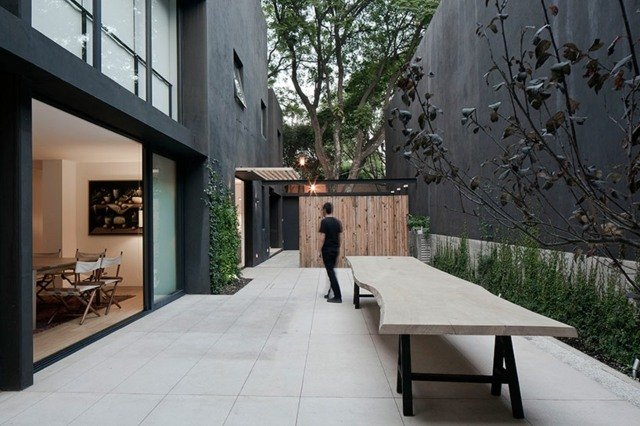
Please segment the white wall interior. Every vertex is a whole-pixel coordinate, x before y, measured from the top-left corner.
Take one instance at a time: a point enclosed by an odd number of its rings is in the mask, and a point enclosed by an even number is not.
[[[240,237],[241,244],[240,251],[240,267],[244,267],[245,263],[245,240],[244,217],[244,181],[236,178],[235,181],[235,202],[238,215],[238,230]]]
[[[34,252],[54,252],[61,248],[65,257],[74,257],[76,249],[87,252],[99,252],[107,248],[107,255],[112,257],[124,252],[121,273],[124,278],[122,286],[143,286],[143,248],[141,235],[89,235],[88,224],[89,198],[89,180],[142,180],[142,146],[136,142],[38,101],[33,100],[33,230]]]

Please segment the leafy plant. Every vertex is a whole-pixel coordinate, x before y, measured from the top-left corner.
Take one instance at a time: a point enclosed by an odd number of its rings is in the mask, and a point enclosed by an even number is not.
[[[338,179],[343,173],[343,167],[348,162],[346,174],[350,180],[361,176],[362,168],[372,168],[375,172],[384,162],[367,163],[368,157],[380,157],[384,140],[383,113],[395,88],[395,83],[402,71],[402,65],[410,58],[438,4],[436,0],[262,0],[269,29],[269,77],[272,81],[280,77],[289,78],[295,94],[296,114],[303,113],[305,122],[312,131],[313,156],[322,168],[322,174],[328,179]]]
[[[458,192],[462,211],[478,218],[488,218],[501,228],[522,233],[546,248],[570,247],[577,257],[584,254],[590,257],[604,258],[640,293],[640,287],[618,259],[633,258],[640,248],[640,103],[640,68],[636,49],[639,40],[631,33],[627,8],[623,0],[602,6],[604,11],[615,10],[610,19],[618,19],[620,34],[612,40],[595,39],[590,45],[581,46],[565,35],[576,33],[561,31],[553,21],[564,10],[543,0],[539,1],[541,26],[527,25],[521,28],[510,27],[510,2],[506,0],[485,0],[486,8],[491,3],[495,13],[489,22],[477,24],[476,35],[486,43],[486,51],[480,55],[480,62],[489,64],[483,79],[497,98],[488,105],[470,105],[447,119],[457,121],[480,139],[487,157],[477,159],[478,169],[472,171],[455,156],[455,141],[446,140],[438,119],[444,112],[435,103],[436,96],[424,89],[424,78],[437,78],[433,72],[426,71],[419,56],[410,62],[398,82],[401,98],[408,109],[394,108],[388,122],[403,132],[404,156],[418,169],[426,184],[446,184]],[[610,136],[602,140],[614,160],[603,165],[584,149],[595,128],[611,125]],[[587,93],[587,99],[595,99],[600,112],[589,117],[581,116],[579,93]],[[573,206],[568,209],[561,208],[559,199],[571,200]],[[584,78],[571,78],[570,74],[579,74]]]
[[[571,339],[569,343],[621,369],[626,369],[632,357],[640,347],[640,308],[628,300],[624,291],[624,282],[619,275],[595,263],[590,266],[583,264],[573,264],[562,252],[546,252],[541,250],[530,240],[519,245],[496,244],[479,256],[476,268],[472,267],[467,241],[464,237],[458,246],[448,243],[440,246],[433,262],[435,267],[467,280],[478,283],[493,293],[528,309],[574,326],[578,331],[578,340]]]
[[[422,228],[426,234],[429,232],[430,218],[427,216],[415,215],[407,214],[407,225],[409,229],[418,228]]]
[[[217,163],[213,160],[207,164],[208,178],[204,200],[209,212],[209,275],[212,294],[218,294],[222,288],[238,279],[240,275],[239,262],[240,237],[238,231],[238,216],[232,192],[222,181],[215,167]]]

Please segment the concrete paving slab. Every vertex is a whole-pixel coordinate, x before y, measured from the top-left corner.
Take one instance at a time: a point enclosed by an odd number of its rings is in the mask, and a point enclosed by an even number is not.
[[[374,299],[362,300],[362,310],[355,311],[351,302],[353,280],[348,269],[337,270],[345,301],[340,305],[329,304],[321,297],[326,290],[326,272],[321,269],[300,269],[293,265],[297,255],[284,252],[269,260],[268,265],[245,269],[244,274],[255,279],[234,296],[189,295],[154,312],[34,375],[36,384],[23,393],[0,392],[0,424],[84,424],[88,423],[147,424],[216,424],[381,425],[458,423],[463,424],[632,424],[640,415],[640,384],[625,378],[585,355],[546,338],[514,338],[515,354],[519,369],[526,419],[518,422],[512,418],[508,391],[505,386],[502,397],[489,396],[488,385],[414,382],[415,417],[402,417],[400,396],[395,392],[397,335],[378,335],[379,307]],[[487,336],[417,336],[411,339],[414,371],[488,373],[491,365],[494,338]],[[76,405],[58,413],[71,400]]]

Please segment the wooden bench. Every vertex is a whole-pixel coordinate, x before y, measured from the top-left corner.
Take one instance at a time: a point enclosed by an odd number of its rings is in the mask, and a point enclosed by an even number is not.
[[[397,380],[397,392],[403,395],[403,412],[405,416],[413,416],[412,381],[491,383],[491,395],[500,395],[503,383],[509,386],[513,417],[524,418],[524,414],[511,336],[540,336],[577,337],[577,331],[570,326],[535,313],[494,295],[480,286],[461,279],[424,264],[412,257],[347,256],[347,261],[352,270],[354,278],[354,303],[357,310],[360,303],[360,288],[370,291],[380,307],[379,333],[399,335]],[[491,375],[443,374],[412,372],[411,366],[410,335],[495,335],[493,370]]]

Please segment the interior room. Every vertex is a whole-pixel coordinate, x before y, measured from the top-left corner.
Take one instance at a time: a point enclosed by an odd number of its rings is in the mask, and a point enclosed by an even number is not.
[[[144,218],[142,171],[142,144],[37,100],[33,100],[33,188],[33,204],[34,344],[34,361],[39,361],[79,341],[143,311],[143,240]]]

